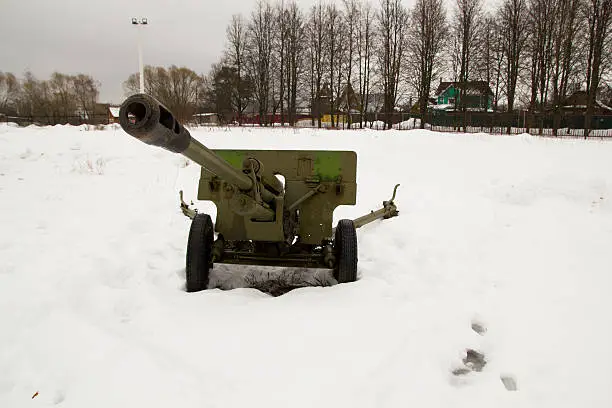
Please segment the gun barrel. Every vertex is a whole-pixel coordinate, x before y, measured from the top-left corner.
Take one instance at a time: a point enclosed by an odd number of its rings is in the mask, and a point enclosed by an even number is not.
[[[187,129],[177,121],[169,110],[154,98],[145,94],[135,94],[126,99],[121,106],[119,117],[121,126],[126,133],[147,144],[157,146],[175,153],[179,153],[192,160],[227,182],[234,185],[243,190],[250,190],[253,186],[252,180],[245,174],[235,168],[191,136]]]

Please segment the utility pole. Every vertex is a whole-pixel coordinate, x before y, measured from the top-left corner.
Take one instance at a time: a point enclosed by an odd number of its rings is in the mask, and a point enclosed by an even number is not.
[[[138,32],[137,35],[138,54],[139,60],[139,75],[140,89],[140,93],[144,93],[144,72],[142,51],[141,26],[148,25],[148,18],[141,18],[140,20],[136,18],[132,18],[132,25],[137,25]]]

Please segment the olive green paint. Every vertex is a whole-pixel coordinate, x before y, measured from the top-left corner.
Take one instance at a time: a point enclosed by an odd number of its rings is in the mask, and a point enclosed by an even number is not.
[[[314,173],[322,181],[336,181],[338,177],[342,175],[342,160],[345,155],[345,152],[332,151],[328,152],[318,151],[313,151],[315,157],[313,161]],[[214,152],[234,167],[238,169],[242,169],[243,163],[246,153],[245,151],[219,150],[214,150]]]
[[[314,161],[314,173],[323,181],[335,181],[342,173],[342,155],[345,153],[335,152],[318,152]]]
[[[231,165],[238,169],[242,169],[243,165],[244,156],[244,152],[240,151],[222,150],[216,150],[215,153],[217,154]]]

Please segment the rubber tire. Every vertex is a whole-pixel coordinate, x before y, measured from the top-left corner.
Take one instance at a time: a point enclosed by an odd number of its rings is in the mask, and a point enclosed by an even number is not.
[[[356,229],[352,220],[344,219],[339,221],[335,231],[334,244],[334,250],[336,258],[336,265],[334,269],[334,278],[340,283],[356,282],[357,278],[357,266],[358,258]]]
[[[186,292],[196,292],[206,289],[209,281],[209,272],[212,265],[212,247],[214,240],[214,229],[211,217],[207,214],[200,213],[196,215],[192,221],[188,239],[186,262]]]

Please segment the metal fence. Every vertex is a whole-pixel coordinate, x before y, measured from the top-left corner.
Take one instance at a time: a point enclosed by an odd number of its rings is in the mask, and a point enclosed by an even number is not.
[[[447,132],[464,132],[468,133],[479,132],[495,134],[517,134],[528,133],[534,135],[554,137],[584,137],[585,115],[573,113],[565,114],[551,112],[541,113],[515,112],[445,112],[433,112],[428,121],[432,130]],[[600,114],[592,116],[588,137],[612,137],[612,115],[608,114],[604,115]]]
[[[549,128],[532,128],[528,129],[524,127],[494,127],[480,127],[468,126],[465,130],[461,127],[446,126],[426,125],[425,128],[438,132],[467,133],[479,133],[503,135],[517,135],[527,133],[534,136],[552,137],[561,138],[584,138],[584,129],[560,128],[556,130]],[[612,129],[591,129],[587,138],[600,138],[604,139],[608,138],[612,141]]]
[[[460,112],[452,113],[445,112],[428,114],[424,128],[438,132],[461,133],[483,133],[505,135],[515,135],[527,133],[538,136],[568,138],[584,138],[584,115],[566,115],[556,118],[552,115],[543,115],[539,114],[530,116],[519,113],[467,112],[465,116]],[[253,120],[246,120],[240,124],[236,122],[223,124],[220,126],[267,127],[279,127],[318,128],[342,130],[351,129],[361,129],[384,130],[388,129],[407,130],[420,128],[421,121],[419,116],[409,112],[396,112],[388,115],[381,113],[371,113],[362,117],[357,114],[335,116],[333,124],[329,115],[325,115],[319,123],[319,118],[307,117],[302,117],[292,126],[288,123],[281,124],[280,118],[276,118],[276,123],[259,123]],[[612,115],[594,115],[588,138],[612,138]],[[466,126],[463,125],[465,119]],[[555,123],[557,127],[553,128]]]
[[[438,132],[463,133],[479,133],[515,135],[526,133],[540,136],[566,138],[585,138],[582,126],[584,122],[584,115],[573,115],[555,116],[551,114],[539,114],[529,115],[524,113],[472,112],[446,112],[436,112],[429,115],[423,128]],[[378,113],[334,115],[333,124],[329,114],[317,119],[307,115],[299,115],[292,127],[281,115],[274,115],[263,124],[258,123],[259,118],[245,116],[241,122],[219,123],[214,116],[207,117],[195,116],[184,124],[188,126],[231,126],[254,127],[266,126],[277,127],[318,128],[343,130],[358,129],[384,130],[389,129],[403,130],[418,129],[421,121],[418,115],[410,112],[395,112],[391,114]],[[79,116],[16,116],[0,114],[0,122],[11,122],[20,126],[77,125],[108,125],[116,122],[114,118],[108,115],[96,115],[90,118]],[[594,115],[590,132],[588,138],[612,139],[612,115]]]
[[[26,116],[4,115],[0,114],[0,122],[13,123],[23,127],[32,125],[39,126],[71,125],[75,126],[84,125],[107,125],[114,122],[111,116],[102,114],[90,117],[86,117],[75,115],[66,116],[66,115],[55,116],[51,115],[39,116]]]

